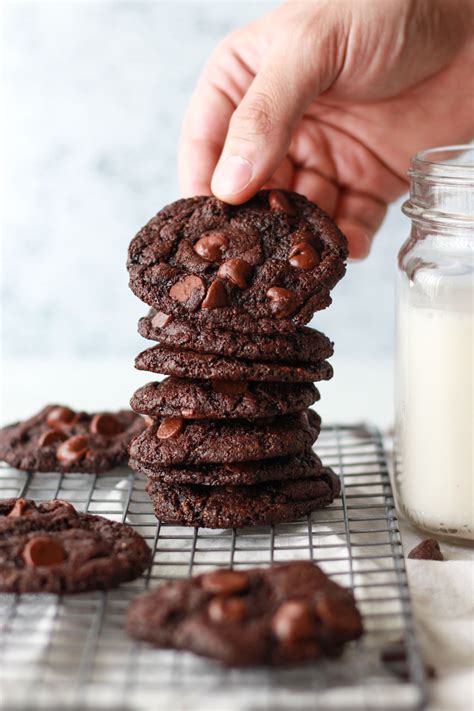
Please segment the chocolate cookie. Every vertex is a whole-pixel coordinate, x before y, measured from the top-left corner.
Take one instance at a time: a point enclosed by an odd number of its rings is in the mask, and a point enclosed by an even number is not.
[[[263,190],[244,205],[229,205],[213,197],[202,196],[180,200],[164,208],[133,239],[129,247],[128,266],[131,288],[139,298],[162,313],[186,319],[193,313],[196,322],[244,332],[274,333],[307,323],[315,311],[327,307],[331,302],[330,291],[344,274],[347,251],[346,239],[329,216],[301,195],[278,190]]]
[[[306,662],[326,656],[333,657],[341,653],[345,643],[359,638],[363,633],[362,621],[351,593],[327,577],[319,567],[308,561],[297,561],[264,569],[254,569],[243,571],[221,569],[194,577],[169,582],[136,598],[129,607],[127,618],[127,631],[132,637],[149,642],[158,647],[188,650],[230,666],[251,667],[262,665],[288,665]]]
[[[22,499],[0,500],[0,591],[20,593],[71,593],[108,589],[136,578],[151,564],[152,558],[151,552],[144,539],[129,526],[95,515],[78,513],[69,502],[56,500],[37,504],[30,500]]]
[[[319,394],[313,383],[268,383],[254,382],[194,380],[170,377],[160,382],[151,382],[137,390],[131,400],[131,407],[137,412],[151,416],[182,417],[186,419],[209,419],[270,417],[290,413],[298,412],[307,408],[319,399]]]
[[[273,362],[301,361],[311,363],[317,363],[333,355],[333,345],[323,333],[307,327],[300,328],[293,333],[269,336],[243,333],[215,328],[197,328],[190,322],[169,317],[164,318],[162,313],[151,310],[150,314],[139,321],[138,331],[144,337],[158,342],[162,346],[176,350],[182,350],[240,358]]]
[[[185,420],[181,418],[163,418],[154,422],[148,429],[132,441],[129,452],[131,459],[159,468],[172,465],[185,464],[229,463],[234,462],[259,460],[303,453],[312,446],[319,433],[321,421],[319,416],[311,409],[300,413],[273,418],[252,421],[244,420]]]
[[[135,367],[140,370],[144,370],[179,377],[197,379],[243,380],[273,382],[311,382],[331,379],[333,372],[331,365],[325,360],[318,363],[272,363],[246,360],[222,356],[185,351],[173,350],[159,346],[155,346],[140,353],[135,360]]]
[[[324,468],[318,476],[312,478],[267,482],[252,485],[234,486],[214,486],[178,484],[165,484],[156,480],[149,480],[145,488],[151,499],[156,516],[163,523],[168,523],[207,528],[232,528],[273,524],[296,520],[318,509],[328,506],[339,493],[340,488],[339,479],[330,469]]]
[[[135,459],[130,459],[130,468],[143,473],[149,478],[150,482],[161,482],[165,484],[196,484],[212,486],[221,485],[248,485],[271,481],[313,478],[319,475],[322,469],[322,464],[318,456],[309,449],[307,452],[297,455],[257,461],[241,462],[222,464],[212,464],[197,466],[190,466],[158,468],[154,466],[145,464]]]
[[[85,412],[76,412],[67,407],[58,405],[48,405],[37,414],[27,420],[10,425],[0,430],[0,459],[21,470],[47,472],[54,471],[99,473],[109,470],[118,465],[128,464],[127,450],[130,440],[144,430],[145,424],[143,418],[128,410],[122,410],[114,414],[105,412],[92,415]]]

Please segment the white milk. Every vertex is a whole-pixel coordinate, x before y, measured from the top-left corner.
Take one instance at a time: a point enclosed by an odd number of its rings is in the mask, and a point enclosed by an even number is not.
[[[402,509],[413,522],[432,531],[474,540],[473,391],[474,384],[473,339],[473,269],[453,262],[440,269],[421,268],[409,279],[403,274],[400,286],[398,319],[397,416],[397,445],[398,463],[396,479],[397,500]]]

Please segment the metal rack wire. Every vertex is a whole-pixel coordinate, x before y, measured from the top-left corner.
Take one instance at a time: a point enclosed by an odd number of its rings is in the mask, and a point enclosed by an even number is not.
[[[368,427],[335,426],[323,428],[316,448],[325,463],[341,475],[342,497],[330,507],[294,523],[250,529],[210,531],[157,523],[144,488],[144,479],[123,468],[101,476],[74,474],[25,474],[6,467],[0,469],[0,498],[20,495],[42,501],[54,497],[70,500],[78,509],[132,524],[148,541],[154,552],[153,564],[144,577],[113,591],[69,596],[39,595],[0,595],[0,708],[11,709],[174,709],[285,709],[312,708],[419,709],[426,704],[426,679],[415,636],[402,548],[382,439],[378,431]],[[124,614],[130,599],[147,587],[170,578],[204,572],[218,566],[246,567],[296,559],[313,559],[341,584],[352,587],[364,620],[366,635],[348,648],[341,659],[284,670],[231,670],[186,653],[157,650],[130,640],[123,631]],[[403,638],[408,657],[407,678],[403,682],[381,665],[380,654],[386,643]]]

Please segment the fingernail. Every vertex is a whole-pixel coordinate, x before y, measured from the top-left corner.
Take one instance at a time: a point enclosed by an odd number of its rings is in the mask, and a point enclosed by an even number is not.
[[[214,173],[211,186],[213,193],[219,197],[223,197],[235,195],[243,191],[251,181],[253,173],[253,166],[248,160],[240,156],[233,155],[218,164]]]

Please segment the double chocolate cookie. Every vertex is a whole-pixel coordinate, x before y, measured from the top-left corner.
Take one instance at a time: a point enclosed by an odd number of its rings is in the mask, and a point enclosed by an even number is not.
[[[203,196],[179,200],[161,210],[134,238],[129,246],[128,263],[131,290],[142,300],[159,311],[163,320],[169,315],[204,326],[211,325],[241,332],[266,334],[289,331],[308,322],[315,311],[327,307],[331,302],[330,291],[345,273],[347,242],[330,217],[303,196],[279,190],[262,190],[245,204],[236,206],[224,203],[214,197]]]
[[[247,485],[275,481],[314,478],[320,475],[323,467],[320,458],[311,450],[307,450],[301,454],[262,460],[241,462],[197,465],[179,465],[159,468],[156,464],[150,465],[136,459],[131,459],[129,464],[132,468],[145,474],[150,483],[179,484],[195,484],[211,486],[230,485]]]
[[[313,383],[266,383],[251,381],[198,380],[170,377],[160,382],[151,382],[137,390],[131,400],[131,406],[136,412],[153,417],[182,417],[186,419],[228,419],[243,418],[250,419],[274,416],[299,412],[306,409],[319,399],[319,394]]]
[[[136,358],[134,366],[138,369],[184,378],[205,379],[244,380],[266,382],[307,382],[328,380],[332,377],[333,371],[331,365],[325,360],[312,363],[295,362],[291,363],[272,363],[265,361],[252,361],[224,356],[171,349],[160,346],[155,346],[142,352]]]
[[[151,564],[152,554],[144,539],[129,526],[95,515],[78,513],[70,503],[57,500],[37,504],[30,500],[20,498],[0,501],[0,591],[19,593],[74,593],[95,590],[104,590],[137,578]]]
[[[184,418],[160,418],[153,422],[147,430],[132,441],[130,448],[130,455],[132,459],[158,467],[191,464],[226,463],[269,459],[277,457],[303,453],[312,446],[319,433],[321,421],[314,411],[308,410],[296,414],[260,420],[184,420]]]
[[[53,471],[99,473],[128,462],[128,446],[131,440],[145,429],[144,419],[132,411],[124,410],[114,413],[105,412],[94,414],[74,411],[67,407],[59,405],[48,405],[37,414],[27,420],[10,425],[0,430],[0,459],[21,470],[45,472]]]
[[[165,348],[224,356],[255,361],[280,362],[297,362],[318,363],[333,354],[333,345],[323,333],[307,327],[300,328],[291,333],[283,333],[270,335],[250,334],[216,328],[197,327],[191,322],[177,319],[171,316],[164,318],[163,314],[152,309],[148,315],[139,321],[138,331],[143,337],[157,342]]]
[[[318,509],[328,506],[339,494],[340,486],[338,477],[329,469],[322,469],[318,475],[302,479],[291,479],[272,481],[251,485],[214,486],[183,484],[166,484],[154,479],[149,479],[146,489],[151,499],[157,518],[168,523],[179,523],[189,526],[211,528],[232,528],[273,524],[296,520]]]
[[[259,568],[243,571],[219,570],[194,577],[170,582],[135,599],[128,608],[127,631],[132,637],[146,641],[158,647],[185,650],[213,659],[227,666],[250,667],[262,665],[278,666],[307,662],[326,656],[331,658],[340,654],[347,642],[358,639],[363,633],[362,621],[351,593],[328,578],[319,567],[310,562],[300,561],[264,569]]]

